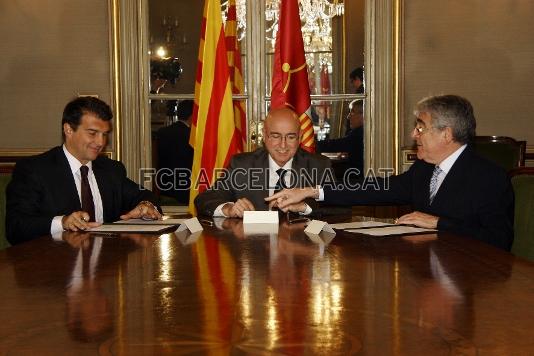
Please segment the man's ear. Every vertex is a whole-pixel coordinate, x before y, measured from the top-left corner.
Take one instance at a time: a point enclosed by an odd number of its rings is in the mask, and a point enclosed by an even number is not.
[[[448,144],[454,140],[453,135],[452,129],[451,127],[447,127],[444,129],[445,133],[445,139]]]
[[[69,123],[64,123],[63,126],[63,130],[64,134],[66,137],[71,135],[72,134],[74,130],[72,128]]]

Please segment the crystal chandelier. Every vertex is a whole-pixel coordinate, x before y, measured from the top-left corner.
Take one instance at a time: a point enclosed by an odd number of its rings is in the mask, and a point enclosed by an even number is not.
[[[333,17],[344,15],[344,5],[342,0],[299,0],[300,17],[303,24],[302,31],[305,49],[306,52],[331,51],[332,47],[332,32],[331,21]],[[278,28],[278,20],[280,4],[280,0],[266,0],[265,12],[266,24],[266,38],[270,45],[273,50]],[[243,40],[246,31],[246,0],[236,0],[236,7],[238,27],[238,39]],[[229,2],[223,2],[223,14],[225,14]]]

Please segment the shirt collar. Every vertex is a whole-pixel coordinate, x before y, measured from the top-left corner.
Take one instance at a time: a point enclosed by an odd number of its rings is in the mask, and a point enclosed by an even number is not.
[[[292,158],[282,167],[279,166],[270,155],[268,155],[269,161],[269,168],[270,170],[275,172],[279,169],[281,168],[285,170],[289,170],[292,168],[292,164],[293,158]]]
[[[448,173],[460,155],[465,149],[468,145],[464,144],[455,151],[439,164],[438,165],[442,171],[446,174]]]
[[[63,144],[62,148],[65,155],[68,161],[71,170],[73,175],[77,173],[82,165],[82,163],[67,150],[65,145]],[[89,172],[93,171],[92,170],[92,161],[90,161],[85,165],[89,168]]]

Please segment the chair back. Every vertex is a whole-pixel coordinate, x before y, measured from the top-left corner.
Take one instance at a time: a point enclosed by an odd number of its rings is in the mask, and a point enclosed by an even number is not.
[[[496,163],[508,171],[517,167],[523,167],[525,164],[526,141],[517,141],[513,138],[502,136],[476,136],[474,144],[475,151],[480,155]]]
[[[10,245],[6,238],[5,224],[6,210],[6,188],[8,184],[11,179],[11,174],[0,174],[0,250],[10,246]]]
[[[534,261],[534,168],[525,167],[515,169],[510,172],[512,185],[514,190],[515,198],[514,231],[514,240],[511,251],[515,255]]]

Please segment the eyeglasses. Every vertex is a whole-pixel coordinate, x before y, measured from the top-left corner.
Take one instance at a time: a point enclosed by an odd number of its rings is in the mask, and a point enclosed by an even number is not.
[[[427,132],[433,128],[432,126],[430,127],[423,127],[416,124],[414,128],[418,135],[421,135]]]
[[[294,143],[298,140],[299,136],[295,133],[291,133],[284,135],[283,135],[279,133],[270,133],[272,134],[268,134],[268,138],[274,142],[277,143],[283,142],[281,141],[284,140],[288,143]]]

